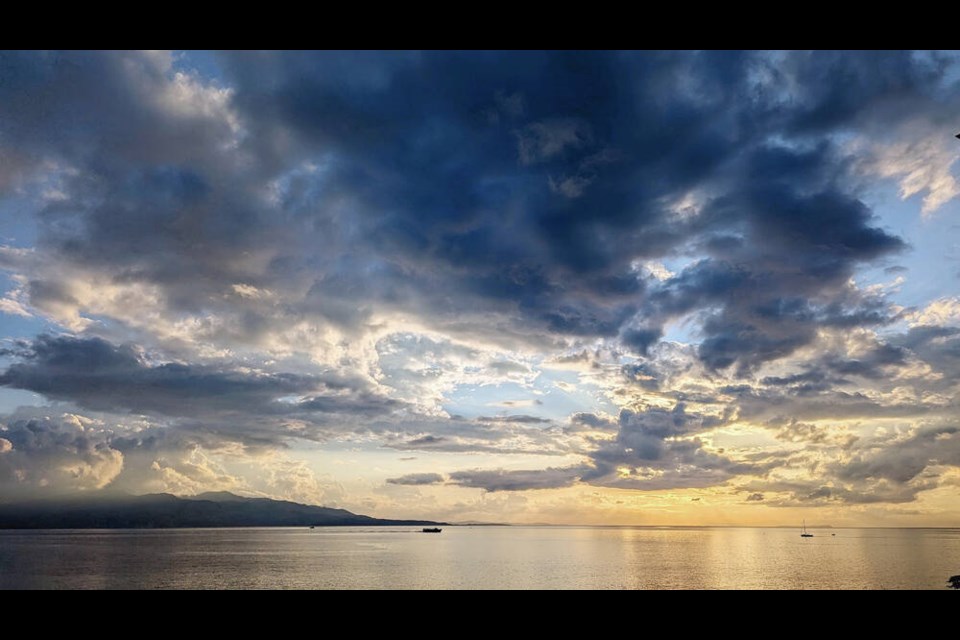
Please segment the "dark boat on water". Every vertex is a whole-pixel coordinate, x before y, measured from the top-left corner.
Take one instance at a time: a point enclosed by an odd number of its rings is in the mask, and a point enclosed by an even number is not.
[[[800,536],[805,538],[810,537],[814,537],[813,533],[808,533],[806,529],[805,523],[804,519],[803,525],[802,532]]]
[[[440,528],[428,528],[426,527],[422,529],[423,534],[424,533],[439,533],[443,530]]]

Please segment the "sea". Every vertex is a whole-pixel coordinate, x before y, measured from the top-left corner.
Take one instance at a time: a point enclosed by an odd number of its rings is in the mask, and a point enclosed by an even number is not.
[[[424,533],[415,527],[343,527],[119,530],[0,530],[0,589],[944,589],[949,576],[960,574],[960,529],[821,529],[811,538],[801,538],[797,529],[722,527],[444,526],[442,533]]]

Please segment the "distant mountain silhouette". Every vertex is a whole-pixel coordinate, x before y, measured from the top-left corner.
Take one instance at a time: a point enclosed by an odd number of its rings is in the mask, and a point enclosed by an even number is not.
[[[432,525],[445,523],[419,520],[389,520],[360,515],[344,510],[262,498],[246,498],[227,492],[210,492],[191,497],[178,497],[170,494],[77,496],[0,505],[0,529],[129,528],[237,527],[254,526],[335,526]]]

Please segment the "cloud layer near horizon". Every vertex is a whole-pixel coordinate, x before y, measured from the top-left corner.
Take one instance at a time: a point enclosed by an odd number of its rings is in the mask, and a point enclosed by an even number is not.
[[[371,472],[366,508],[385,509],[405,491],[435,491],[436,509],[452,509],[458,491],[518,492],[582,488],[655,491],[711,488],[761,510],[772,506],[901,504],[956,480],[960,454],[956,417],[960,345],[957,274],[920,307],[898,304],[899,262],[912,246],[867,203],[880,184],[923,199],[918,214],[931,219],[960,192],[950,168],[957,155],[944,131],[960,107],[954,59],[941,54],[891,53],[217,53],[214,76],[200,74],[187,57],[168,53],[5,53],[0,54],[0,183],[6,208],[21,212],[0,255],[10,283],[0,310],[36,330],[8,343],[0,385],[42,396],[47,406],[14,410],[0,429],[0,483],[9,493],[112,487],[186,491],[224,488],[357,505],[318,465],[297,456],[300,449],[416,452],[402,472]],[[889,268],[888,283],[858,285],[859,273]]]

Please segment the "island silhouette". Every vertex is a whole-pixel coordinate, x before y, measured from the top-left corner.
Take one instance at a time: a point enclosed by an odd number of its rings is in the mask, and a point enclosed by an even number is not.
[[[431,526],[445,523],[425,520],[383,519],[353,513],[348,510],[309,505],[288,501],[238,496],[228,492],[210,492],[188,497],[180,497],[165,493],[141,495],[100,495],[61,497],[0,505],[0,529],[169,528],[283,526]]]

